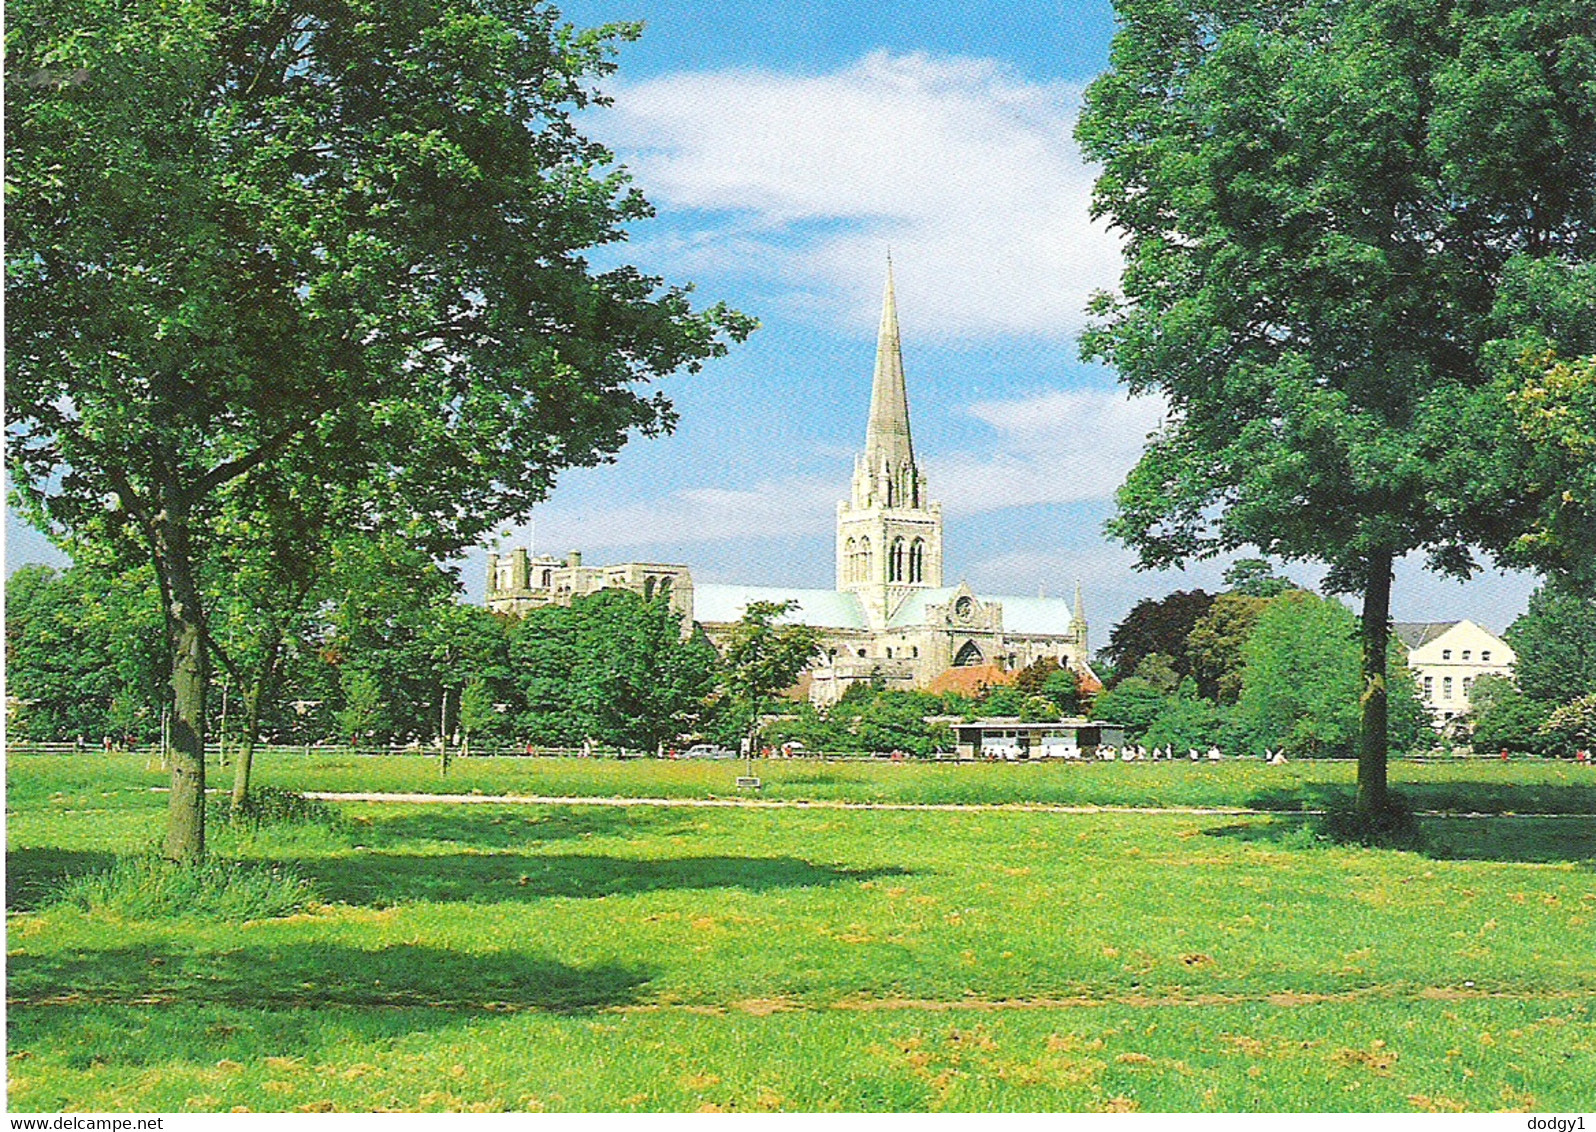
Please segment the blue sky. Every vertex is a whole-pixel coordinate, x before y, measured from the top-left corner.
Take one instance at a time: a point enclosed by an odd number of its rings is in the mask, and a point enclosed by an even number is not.
[[[1157,403],[1125,400],[1108,371],[1075,360],[1086,295],[1116,280],[1116,242],[1086,215],[1092,176],[1069,139],[1083,86],[1106,65],[1114,21],[1106,2],[865,5],[854,2],[687,3],[664,0],[583,0],[561,6],[574,24],[643,20],[643,39],[624,48],[608,88],[616,105],[585,116],[584,127],[613,148],[659,211],[617,253],[673,281],[693,280],[703,300],[723,299],[761,319],[762,329],[725,359],[664,384],[682,416],[674,436],[629,444],[613,466],[567,473],[530,524],[509,530],[500,542],[557,554],[580,548],[591,563],[637,559],[688,563],[700,581],[831,586],[833,519],[863,437],[886,252],[893,253],[917,455],[947,513],[946,575],[985,592],[1064,595],[1082,579],[1095,648],[1136,600],[1198,585],[1216,588],[1224,563],[1203,563],[1183,572],[1135,573],[1131,554],[1101,536],[1114,489],[1160,416]],[[1402,565],[1392,601],[1399,620],[1470,618],[1499,631],[1521,611],[1534,579],[1489,573],[1462,587]],[[48,546],[8,518],[7,567],[47,556]],[[481,599],[485,548],[462,563],[468,595]],[[1295,566],[1287,571],[1311,584],[1320,571]]]

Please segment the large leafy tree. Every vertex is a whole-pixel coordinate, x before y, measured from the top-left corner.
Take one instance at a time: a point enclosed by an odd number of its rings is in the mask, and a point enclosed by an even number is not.
[[[1298,590],[1273,599],[1263,611],[1243,648],[1242,690],[1235,717],[1257,747],[1284,747],[1296,756],[1345,756],[1357,749],[1360,735],[1361,666],[1358,625],[1353,615],[1338,601]],[[1397,645],[1390,644],[1391,693],[1389,727],[1394,740],[1406,748],[1420,738],[1424,715],[1411,674],[1404,668]]]
[[[617,240],[649,207],[620,174],[602,172],[611,155],[576,130],[571,112],[590,106],[621,28],[572,32],[550,7],[491,0],[262,0],[111,3],[107,0],[22,0],[7,10],[6,408],[12,470],[41,527],[147,555],[160,583],[171,648],[175,745],[166,855],[188,861],[203,855],[205,701],[210,669],[202,577],[218,536],[212,526],[223,486],[291,460],[367,488],[360,505],[368,526],[393,530],[440,556],[523,514],[550,489],[557,469],[607,460],[633,431],[657,433],[673,423],[669,402],[638,385],[718,353],[750,323],[721,307],[695,314],[683,293],[627,267],[593,271],[584,250]]]
[[[1526,612],[1514,621],[1504,636],[1517,656],[1514,676],[1529,697],[1557,705],[1596,691],[1596,598],[1553,581],[1538,588],[1531,594]]]
[[[1087,156],[1102,163],[1094,207],[1126,236],[1121,295],[1098,297],[1083,353],[1114,364],[1133,393],[1163,393],[1170,415],[1121,490],[1112,531],[1138,550],[1143,566],[1164,566],[1251,545],[1278,559],[1327,563],[1330,590],[1363,595],[1358,807],[1367,814],[1386,810],[1389,609],[1393,561],[1419,549],[1433,568],[1461,577],[1473,569],[1470,547],[1509,542],[1515,514],[1500,498],[1458,508],[1459,490],[1441,476],[1447,431],[1494,376],[1489,344],[1518,333],[1497,295],[1513,260],[1587,261],[1596,245],[1596,11],[1589,0],[1311,0],[1121,0],[1111,69],[1090,87],[1077,134]]]
[[[590,741],[650,751],[696,729],[716,685],[716,651],[696,626],[684,633],[683,620],[663,596],[646,599],[630,591],[608,590],[575,599],[569,607],[550,606],[530,611],[513,629],[509,664],[528,709],[522,725],[539,742],[569,744]]]
[[[81,562],[61,572],[40,564],[20,567],[5,585],[6,694],[20,706],[9,723],[13,733],[45,741],[81,737],[97,744],[103,736],[130,733],[144,740],[157,734],[165,702],[161,687],[169,668],[161,627],[160,599],[150,568],[106,572]]]
[[[1157,654],[1169,658],[1176,680],[1190,673],[1190,663],[1186,653],[1186,640],[1194,625],[1209,612],[1216,598],[1203,590],[1176,591],[1160,599],[1142,599],[1110,632],[1109,642],[1100,652],[1121,677],[1134,674],[1145,658]]]

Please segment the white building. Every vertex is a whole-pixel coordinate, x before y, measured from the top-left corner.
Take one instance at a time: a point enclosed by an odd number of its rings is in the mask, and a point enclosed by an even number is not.
[[[1393,628],[1407,653],[1406,660],[1418,683],[1421,699],[1438,729],[1469,711],[1469,692],[1475,680],[1484,674],[1511,678],[1516,659],[1514,652],[1501,638],[1469,620],[1450,622],[1396,623]]]

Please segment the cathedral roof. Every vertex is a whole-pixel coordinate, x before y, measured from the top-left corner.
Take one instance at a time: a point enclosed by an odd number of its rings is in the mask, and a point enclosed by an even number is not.
[[[867,630],[868,623],[864,609],[856,593],[828,590],[704,583],[694,585],[694,618],[701,623],[729,623],[739,620],[750,602],[797,600],[799,608],[783,619],[821,628]]]
[[[976,593],[976,599],[983,604],[995,602],[1002,604],[1003,631],[1022,634],[1067,635],[1071,632],[1075,612],[1070,601],[1059,598],[1045,598],[982,594]],[[887,627],[891,629],[904,629],[926,624],[928,606],[945,605],[953,599],[959,587],[916,589],[907,596],[889,619]]]

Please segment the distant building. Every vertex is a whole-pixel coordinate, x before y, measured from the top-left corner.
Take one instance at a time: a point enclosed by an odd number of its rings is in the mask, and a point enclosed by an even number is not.
[[[1095,684],[1089,665],[1088,627],[1079,585],[1073,599],[978,594],[967,584],[943,585],[943,518],[940,504],[931,501],[913,450],[895,296],[889,264],[864,449],[856,459],[849,498],[838,503],[836,522],[836,587],[832,590],[694,583],[687,566],[648,562],[587,568],[576,553],[563,561],[518,550],[489,557],[487,603],[491,610],[516,614],[606,588],[624,588],[648,597],[664,593],[685,618],[699,622],[713,641],[755,601],[795,602],[790,619],[823,630],[826,654],[805,676],[810,698],[821,704],[835,702],[852,683],[875,682],[894,689],[925,688],[952,667],[991,666],[1011,672],[1048,656]]]
[[[1433,723],[1438,729],[1469,711],[1469,692],[1475,680],[1484,674],[1511,678],[1517,657],[1505,641],[1470,620],[1448,622],[1395,623],[1394,631],[1406,651],[1406,662],[1418,682],[1421,701],[1429,712]]]

